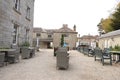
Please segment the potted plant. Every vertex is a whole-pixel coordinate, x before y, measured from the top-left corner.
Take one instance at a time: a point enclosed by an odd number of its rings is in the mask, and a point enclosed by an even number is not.
[[[30,58],[30,48],[29,50],[30,45],[29,42],[25,41],[21,46],[21,55],[23,59],[26,58]]]

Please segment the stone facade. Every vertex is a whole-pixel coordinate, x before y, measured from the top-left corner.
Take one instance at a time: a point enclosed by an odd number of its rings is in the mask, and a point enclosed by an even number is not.
[[[35,47],[40,47],[40,48],[49,48],[52,47],[50,46],[51,42],[53,42],[53,32],[54,32],[54,30],[46,30],[41,28],[35,28],[33,29],[33,46],[35,46]],[[52,31],[52,32],[51,31]],[[50,33],[51,32],[51,33]]]
[[[96,46],[96,41],[98,37],[98,35],[92,36],[94,35],[85,35],[83,36],[78,38],[78,46],[88,46],[92,48],[95,48]]]
[[[33,42],[34,44],[32,45],[36,46],[37,45],[36,41],[37,43],[37,37],[39,40],[39,44],[40,48],[47,48],[52,47],[50,48],[56,47],[60,47],[61,37],[61,35],[65,35],[64,38],[64,42],[68,48],[69,46],[70,49],[74,49],[72,48],[76,47],[77,37],[77,33],[78,32],[74,31],[76,27],[74,25],[74,30],[73,30],[69,28],[68,28],[67,24],[64,24],[62,28],[58,29],[46,29],[38,28],[34,28],[33,35],[34,41]],[[40,36],[37,36],[37,33],[39,35],[40,33]]]
[[[0,0],[0,47],[10,47],[12,43],[13,44],[17,44],[19,45],[26,41],[29,41],[32,46],[32,38],[31,34],[32,36],[33,26],[33,20],[34,4],[34,0]]]
[[[115,30],[117,31],[114,31],[104,34],[99,37],[99,46],[101,49],[108,48],[111,46],[114,47],[116,45],[120,45],[120,30]]]

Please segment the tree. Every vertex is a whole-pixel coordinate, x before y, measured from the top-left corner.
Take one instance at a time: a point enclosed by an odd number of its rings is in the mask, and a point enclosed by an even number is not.
[[[64,43],[64,35],[62,33],[61,40],[61,47],[63,47]]]
[[[114,30],[116,30],[120,29],[120,5],[118,3],[116,10],[112,15],[112,23],[110,24]]]
[[[104,19],[102,22],[102,24],[103,30],[107,33],[113,31],[113,27],[110,25],[112,22],[111,18],[106,18],[108,19]]]
[[[111,32],[109,31],[113,31],[113,29],[110,24],[111,24],[111,21],[112,23],[110,16],[109,18],[103,19],[101,19],[100,23],[96,26],[98,26],[98,30],[101,34]]]

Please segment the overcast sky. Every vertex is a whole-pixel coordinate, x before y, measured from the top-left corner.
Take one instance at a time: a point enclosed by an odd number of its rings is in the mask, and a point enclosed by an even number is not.
[[[77,32],[81,35],[85,35],[89,34],[93,35],[98,34],[97,28],[97,24],[100,22],[101,18],[105,18],[109,16],[112,11],[113,11],[115,7],[118,2],[118,0],[35,0],[35,4],[34,17],[34,27],[40,27],[46,29],[57,29],[61,28],[63,24],[68,24],[68,27],[72,29],[73,29],[74,24],[75,24],[77,28]]]

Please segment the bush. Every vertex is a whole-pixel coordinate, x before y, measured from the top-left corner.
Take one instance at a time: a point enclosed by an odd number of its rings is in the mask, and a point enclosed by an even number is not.
[[[111,47],[111,50],[116,51],[120,51],[120,46],[119,45],[115,45],[113,48],[111,45],[110,49]]]
[[[29,47],[30,45],[30,43],[26,41],[21,45],[24,47]]]

